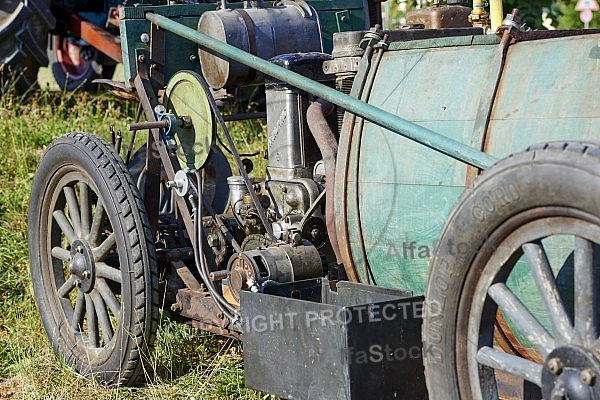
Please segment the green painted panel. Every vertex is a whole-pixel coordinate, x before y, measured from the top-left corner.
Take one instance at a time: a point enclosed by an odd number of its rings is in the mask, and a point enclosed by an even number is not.
[[[579,118],[573,117],[569,118],[523,119],[497,120],[491,121],[489,129],[490,135],[487,152],[499,158],[518,151],[523,150],[532,144],[546,141],[559,140],[591,140],[596,141],[600,140],[600,115],[593,118]]]
[[[361,182],[359,204],[365,204],[368,200],[370,207],[360,207],[362,226],[370,225],[363,233],[363,237],[366,253],[376,281],[378,285],[412,290],[416,293],[423,293],[427,271],[427,266],[437,238],[449,212],[464,189],[458,186],[436,186],[370,183]],[[351,241],[352,247],[356,247],[358,236],[354,235]]]
[[[166,82],[176,72],[183,69],[191,70],[200,73],[200,66],[197,58],[198,46],[191,41],[181,38],[174,34],[169,32],[165,32],[165,47],[164,45],[165,67],[164,75]],[[135,77],[136,73],[136,62],[135,55],[136,49],[143,49],[147,47],[140,39],[143,33],[150,33],[150,22],[145,19],[121,19],[120,26],[121,43],[127,44],[122,46],[124,73],[124,80],[129,86],[131,78]],[[174,17],[174,21],[182,24],[188,27],[196,29],[199,18],[198,16]]]
[[[330,54],[333,48],[333,34],[337,32],[348,31],[355,31],[368,29],[369,22],[367,16],[363,10],[362,5],[355,9],[353,9],[348,5],[341,9],[334,9],[329,7],[325,8],[318,8],[316,3],[326,3],[324,2],[312,2],[308,2],[317,9],[319,16],[323,48],[323,52]]]
[[[150,32],[150,22],[145,19],[145,13],[150,11],[170,18],[179,23],[196,30],[199,19],[203,12],[216,10],[216,2],[207,4],[194,4],[159,6],[122,7],[120,14],[120,32],[122,47],[124,70],[124,79],[127,85],[131,84],[129,80],[136,75],[135,50],[146,47],[140,40],[140,34]],[[362,30],[367,29],[369,24],[364,2],[360,0],[343,1],[339,0],[318,0],[307,2],[317,10],[320,20],[323,49],[324,53],[331,53],[333,45],[332,40],[333,33],[341,31]],[[176,72],[183,69],[189,69],[200,73],[200,68],[197,58],[192,61],[190,57],[197,57],[197,45],[190,41],[181,38],[168,32],[165,38],[165,59],[167,60],[165,68],[165,78],[166,82]],[[244,3],[228,3],[228,8],[241,8]]]
[[[360,166],[360,182],[402,183],[439,186],[446,185],[464,186],[466,178],[466,169],[465,165],[435,151],[426,148],[422,145],[398,135],[391,134],[383,128],[367,123],[365,127],[365,134],[362,139]],[[468,144],[471,138],[472,121],[421,121],[420,125]],[[416,164],[420,168],[415,168]]]
[[[600,140],[600,49],[599,45],[600,35],[586,35],[586,36],[518,43],[510,48],[490,123],[488,152],[495,156],[505,156],[513,152],[521,150],[532,144],[550,140],[568,139],[581,140]]]
[[[390,51],[385,54],[377,71],[377,77],[370,95],[369,103],[394,113],[401,117],[414,122],[431,121],[474,121],[480,95],[480,88],[487,78],[486,73],[495,51],[495,46],[468,46],[409,50],[405,51]]]
[[[423,294],[427,272],[428,256],[450,211],[463,190],[466,180],[466,165],[370,123],[365,123],[358,157],[352,159],[350,168],[357,171],[358,185],[351,181],[348,190],[349,196],[358,200],[358,215],[349,215],[350,241],[353,255],[358,258],[361,239],[378,285],[413,290],[415,294]],[[482,87],[494,86],[495,78],[488,71],[497,49],[496,45],[483,45],[473,46],[461,45],[452,47],[421,48],[389,52],[385,54],[377,71],[369,103],[451,138],[477,148],[482,146],[482,137],[473,134]],[[448,43],[464,40],[464,44],[472,43],[472,37],[464,38],[449,38]],[[439,45],[438,41],[428,41],[432,45]],[[410,251],[412,242],[416,248]]]

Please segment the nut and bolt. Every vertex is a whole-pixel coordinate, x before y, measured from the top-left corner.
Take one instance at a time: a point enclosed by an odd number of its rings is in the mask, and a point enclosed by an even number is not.
[[[150,41],[150,37],[148,33],[142,33],[140,37],[140,41],[145,44],[148,44]]]
[[[139,55],[137,59],[139,61],[137,62],[144,63],[146,59],[145,57],[146,56],[142,54],[140,55]]]
[[[78,287],[80,287],[82,282],[80,281],[82,280],[76,279],[75,281],[75,285]]]
[[[83,254],[83,247],[81,246],[77,246],[76,251],[76,252],[81,254],[82,252]]]
[[[90,271],[88,270],[84,270],[86,271],[83,271],[82,275],[84,279],[89,279],[91,275]]]
[[[593,386],[595,382],[596,376],[595,372],[592,369],[588,368],[581,371],[580,376],[581,379],[584,384],[588,386]]]
[[[558,358],[553,358],[548,361],[547,365],[550,372],[555,375],[559,375],[562,373],[563,369],[563,365],[562,361]]]
[[[300,243],[302,240],[302,236],[300,232],[293,232],[291,236],[291,240],[295,243]]]

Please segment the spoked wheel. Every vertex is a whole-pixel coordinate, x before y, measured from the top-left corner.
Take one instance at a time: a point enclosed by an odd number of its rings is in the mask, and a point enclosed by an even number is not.
[[[106,58],[96,49],[79,39],[70,36],[52,35],[52,40],[51,45],[48,50],[48,56],[50,63],[50,68],[57,84],[61,89],[70,91],[80,88],[90,88],[92,80],[100,77],[109,79],[113,76],[116,66],[112,63],[105,63],[101,60]]]
[[[595,144],[561,142],[536,146],[501,161],[484,173],[461,198],[444,227],[428,279],[426,297],[429,307],[424,319],[423,334],[426,376],[430,398],[435,399],[600,399],[600,147]],[[507,347],[498,341],[498,320],[519,351],[505,351]]]
[[[106,142],[92,135],[81,133],[73,133],[55,140],[46,151],[37,170],[32,189],[29,213],[29,243],[30,265],[36,300],[44,328],[56,352],[81,374],[111,385],[127,385],[135,383],[144,377],[143,359],[153,347],[158,319],[158,304],[157,272],[153,243],[141,197],[127,170],[114,151]]]

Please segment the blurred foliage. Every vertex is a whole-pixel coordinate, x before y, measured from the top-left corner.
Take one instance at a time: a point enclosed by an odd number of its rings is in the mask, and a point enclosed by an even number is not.
[[[580,18],[580,12],[575,10],[577,0],[561,0],[557,2],[557,6],[560,11],[561,15],[558,21],[557,29],[582,29],[584,25]],[[600,11],[598,11],[593,13],[593,19],[589,24],[589,28],[600,28]]]

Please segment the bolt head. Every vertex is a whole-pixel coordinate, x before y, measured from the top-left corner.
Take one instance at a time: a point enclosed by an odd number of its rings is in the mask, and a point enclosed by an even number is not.
[[[554,358],[550,359],[547,364],[549,369],[551,373],[555,375],[559,375],[561,374],[563,369],[563,365],[562,361],[558,358]]]
[[[301,233],[297,232],[294,232],[291,236],[292,241],[296,243],[300,243],[302,241],[302,237]]]
[[[88,279],[89,279],[91,275],[89,270],[87,270],[83,271],[83,275],[82,273],[83,278]]]
[[[595,372],[592,369],[588,368],[589,369],[585,369],[580,373],[580,377],[583,383],[588,386],[593,386],[595,382],[596,376]]]
[[[78,287],[80,287],[82,282],[80,281],[82,280],[76,279],[75,281],[75,285]]]
[[[77,253],[81,253],[79,254],[83,253],[83,248],[82,246],[78,246],[76,249]]]

